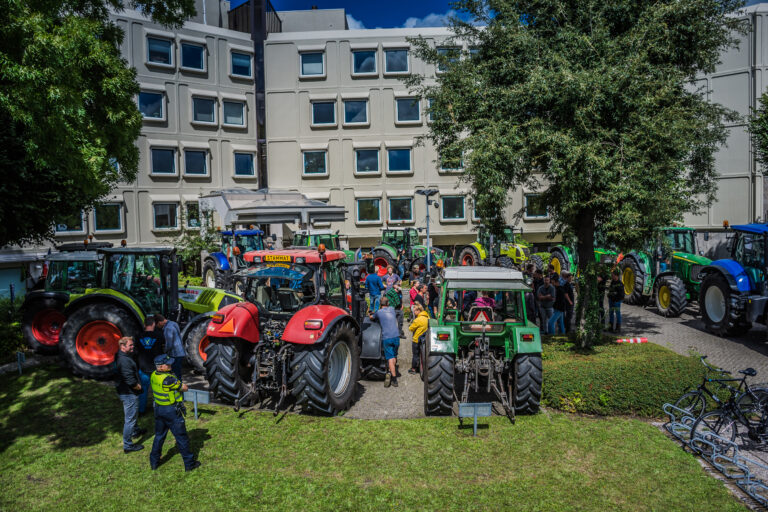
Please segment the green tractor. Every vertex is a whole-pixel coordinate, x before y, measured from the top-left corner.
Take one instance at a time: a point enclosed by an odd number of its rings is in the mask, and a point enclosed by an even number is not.
[[[402,265],[404,272],[403,278],[410,276],[415,268],[418,268],[419,274],[423,273],[426,268],[427,247],[420,244],[420,237],[416,228],[387,228],[382,230],[382,237],[380,243],[372,250],[372,258],[375,271],[379,276],[385,275],[390,265],[397,269]],[[446,253],[441,249],[432,246],[431,265],[435,265],[440,261],[446,264]]]
[[[438,319],[430,320],[421,355],[424,390],[424,409],[426,415],[451,415],[455,399],[465,404],[470,397],[492,393],[502,405],[508,417],[513,420],[516,413],[535,413],[539,410],[542,387],[542,348],[539,328],[526,316],[525,293],[529,290],[520,271],[502,268],[460,266],[445,269]]]
[[[537,269],[543,269],[543,262],[540,256],[536,255],[531,256],[529,245],[518,240],[513,227],[506,227],[501,238],[494,237],[485,227],[480,227],[476,241],[469,245],[462,248],[458,255],[457,260],[462,266],[471,266],[480,265],[499,266],[509,268],[522,268],[525,263],[529,261],[535,265]]]
[[[336,250],[343,251],[346,256],[345,263],[354,263],[356,258],[354,251],[346,250],[342,249],[338,232],[334,232],[330,230],[301,230],[295,232],[291,246],[296,248],[301,247],[312,247],[317,248],[320,244],[324,244],[326,250]]]
[[[563,271],[573,273],[577,271],[578,267],[578,254],[573,246],[563,245],[558,245],[550,250],[550,259],[549,263],[553,266],[556,273],[559,274]],[[594,247],[594,253],[595,261],[599,264],[611,267],[616,263],[618,253],[610,249]]]
[[[622,279],[625,289],[625,302],[629,304],[646,305],[653,299],[660,314],[670,317],[677,317],[684,311],[689,302],[698,300],[701,283],[698,277],[702,269],[711,263],[711,260],[698,254],[694,229],[683,227],[668,227],[660,230],[659,235],[654,241],[647,244],[645,251],[632,252],[624,256],[621,262]]]

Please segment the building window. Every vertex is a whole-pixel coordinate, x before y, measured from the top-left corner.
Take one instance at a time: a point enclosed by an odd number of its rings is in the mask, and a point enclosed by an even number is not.
[[[155,148],[151,148],[151,174],[176,174],[175,161],[175,149]]]
[[[465,220],[465,200],[464,196],[441,196],[441,219],[445,221],[454,221]]]
[[[368,114],[367,110],[368,104],[368,100],[346,100],[344,103],[344,124],[368,124]]]
[[[205,70],[205,47],[201,45],[186,43],[181,43],[181,67],[194,70]]]
[[[381,222],[381,214],[380,210],[381,200],[377,198],[368,198],[364,199],[356,199],[356,217],[358,223],[377,223]]]
[[[385,73],[390,74],[401,74],[409,72],[409,68],[408,49],[399,49],[397,50],[385,50]]]
[[[186,227],[189,228],[195,229],[200,227],[200,217],[199,206],[198,202],[187,202],[185,205],[185,219]]]
[[[178,203],[154,203],[153,206],[154,229],[174,229],[178,227]]]
[[[335,112],[335,101],[331,101],[329,102],[312,102],[312,125],[336,125]]]
[[[148,54],[147,58],[149,63],[161,64],[170,66],[173,64],[172,55],[172,43],[170,40],[147,37],[147,44]]]
[[[97,205],[94,209],[94,228],[95,232],[112,231],[122,231],[122,205],[118,203],[108,203],[106,204]]]
[[[164,107],[164,97],[163,93],[148,92],[142,91],[139,94],[138,99],[139,109],[144,119],[162,120],[165,119],[163,105]]]
[[[376,55],[376,50],[368,50],[364,51],[353,51],[353,75],[370,75],[377,74]]]
[[[399,123],[416,123],[420,122],[420,109],[419,100],[416,98],[401,98],[396,100],[396,121]]]
[[[202,176],[206,176],[208,173],[207,164],[208,156],[208,152],[204,150],[185,150],[184,152],[185,160],[185,167],[184,171],[185,175]]]
[[[193,97],[193,119],[195,122],[212,124],[216,122],[215,112],[216,108],[216,102],[214,99],[197,97]]]
[[[389,220],[394,222],[398,221],[403,222],[409,222],[413,220],[412,198],[389,198]]]
[[[525,208],[525,218],[538,219],[547,218],[549,215],[546,206],[542,200],[540,194],[530,193],[532,194],[524,194]]]
[[[77,233],[85,231],[84,222],[84,216],[81,212],[74,215],[62,218],[55,223],[55,233]]]
[[[356,157],[356,172],[361,174],[366,173],[379,173],[379,149],[359,149],[355,151]]]
[[[235,168],[234,172],[235,176],[254,176],[254,161],[252,153],[240,153],[236,152],[234,155],[234,164]]]
[[[327,151],[323,150],[318,151],[307,151],[303,152],[303,175],[327,175]]]
[[[449,48],[438,48],[437,51],[438,55],[447,59],[447,63],[438,63],[437,68],[437,72],[441,73],[447,71],[449,65],[453,63],[458,62],[460,54],[459,49],[454,47]]]
[[[440,156],[440,170],[450,172],[460,171],[464,169],[464,164],[462,156],[457,150],[453,152],[446,152],[446,154]]]
[[[388,157],[388,166],[387,168],[389,172],[411,172],[411,149],[387,149]]]
[[[309,53],[300,53],[301,66],[300,75],[303,77],[316,77],[325,75],[324,64],[324,52],[309,52]]]
[[[252,78],[251,55],[246,53],[233,52],[231,54],[231,74],[237,76]]]
[[[245,118],[244,114],[245,108],[245,104],[241,102],[223,101],[223,107],[224,125],[245,126]]]

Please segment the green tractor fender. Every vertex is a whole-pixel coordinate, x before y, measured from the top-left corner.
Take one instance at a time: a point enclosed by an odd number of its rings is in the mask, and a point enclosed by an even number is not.
[[[481,260],[485,260],[487,259],[489,255],[484,246],[483,246],[478,242],[476,241],[469,245],[475,248],[476,252],[477,250],[478,255]]]
[[[505,356],[509,359],[513,358],[516,354],[538,354],[542,352],[542,346],[541,342],[540,331],[538,327],[534,325],[526,326],[508,326],[507,331],[508,335],[505,341]]]
[[[656,277],[654,276],[655,268],[653,264],[652,258],[647,252],[635,252],[635,257],[641,269],[645,273],[645,278],[643,286],[643,295],[649,295],[653,292],[653,287]]]
[[[69,302],[64,311],[64,315],[68,317],[76,310],[81,308],[86,305],[97,303],[101,304],[108,303],[112,303],[121,307],[130,313],[139,324],[143,325],[145,314],[134,300],[125,294],[111,289],[95,289],[94,291]]]
[[[397,251],[394,247],[387,244],[383,244],[375,247],[374,248],[372,252],[378,251],[382,251],[388,253],[392,259],[397,260]]]

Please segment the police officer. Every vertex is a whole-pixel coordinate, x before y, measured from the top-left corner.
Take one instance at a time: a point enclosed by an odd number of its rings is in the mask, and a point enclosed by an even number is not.
[[[180,453],[183,459],[186,471],[192,471],[201,465],[190,449],[190,445],[184,419],[185,411],[183,401],[182,392],[187,391],[188,387],[176,378],[171,372],[171,366],[175,360],[166,354],[161,354],[154,359],[156,370],[151,374],[150,381],[154,397],[155,431],[155,436],[150,457],[150,465],[153,470],[157,469],[160,461],[162,448],[168,429],[173,434]]]

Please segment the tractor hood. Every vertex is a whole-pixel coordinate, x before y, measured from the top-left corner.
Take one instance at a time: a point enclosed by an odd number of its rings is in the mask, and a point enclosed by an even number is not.
[[[681,252],[673,252],[673,258],[682,260],[688,263],[699,265],[707,265],[711,264],[711,260],[703,256],[691,253]]]

